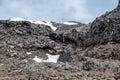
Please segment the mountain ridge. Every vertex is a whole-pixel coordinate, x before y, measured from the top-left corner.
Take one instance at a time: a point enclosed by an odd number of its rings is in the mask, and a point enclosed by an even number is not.
[[[72,21],[64,23],[51,22],[45,21],[37,21],[29,20],[18,18],[14,18],[6,20],[0,20],[0,79],[11,80],[22,80],[20,79],[27,80],[81,80],[95,80],[93,79],[100,80],[119,80],[120,78],[120,44],[120,6],[119,8],[120,2],[118,6],[118,7],[111,11],[102,15],[94,20],[92,23],[88,24],[77,22]]]

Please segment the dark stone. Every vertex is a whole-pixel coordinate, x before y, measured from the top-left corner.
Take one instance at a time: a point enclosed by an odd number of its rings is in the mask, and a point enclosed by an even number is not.
[[[72,57],[71,57],[70,53],[65,53],[61,54],[58,60],[58,61],[65,62],[71,62],[72,61]]]

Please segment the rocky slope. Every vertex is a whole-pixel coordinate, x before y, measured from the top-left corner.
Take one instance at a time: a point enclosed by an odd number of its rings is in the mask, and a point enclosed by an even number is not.
[[[60,23],[44,21],[37,21],[27,20],[19,18],[14,18],[7,20],[0,20],[0,80],[120,80],[120,52],[120,41],[119,43],[120,37],[120,27],[119,29],[120,23],[120,10],[119,5],[117,8],[97,18],[90,24],[84,24],[79,22],[69,21],[71,22]]]

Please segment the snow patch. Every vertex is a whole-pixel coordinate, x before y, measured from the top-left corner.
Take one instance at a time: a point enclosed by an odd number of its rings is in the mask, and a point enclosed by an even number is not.
[[[60,55],[54,55],[46,54],[48,57],[48,59],[43,61],[48,62],[50,62],[57,63],[57,59],[58,60]]]
[[[47,20],[45,25],[47,25],[51,27],[54,32],[57,28],[58,27],[54,27],[51,22],[48,21]]]
[[[30,52],[26,52],[27,55],[33,54]]]
[[[44,61],[36,56],[32,59],[35,61],[39,63],[43,62]]]
[[[77,25],[79,23],[69,22],[65,22],[62,24],[71,25]]]
[[[25,19],[21,18],[11,18],[8,20],[13,21],[25,21]]]
[[[33,58],[33,60],[39,63],[44,62],[53,63],[57,63],[58,60],[60,55],[54,55],[46,54],[48,57],[48,59],[46,60],[41,59],[36,56]]]
[[[44,21],[34,21],[29,19],[19,18],[11,18],[8,20],[13,21],[26,21],[36,24],[41,24],[45,25],[50,26],[53,31],[55,31],[57,28],[53,26],[51,22],[47,21],[43,22]]]

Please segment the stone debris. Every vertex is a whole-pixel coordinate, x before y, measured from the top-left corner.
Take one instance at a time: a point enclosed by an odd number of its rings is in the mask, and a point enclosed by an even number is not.
[[[44,21],[35,21],[18,18],[17,19],[13,18],[8,20],[0,20],[0,80],[120,80],[120,8],[118,5],[118,7],[111,11],[95,19],[92,23],[88,24],[85,24],[78,22],[71,21],[66,23],[60,23]]]

